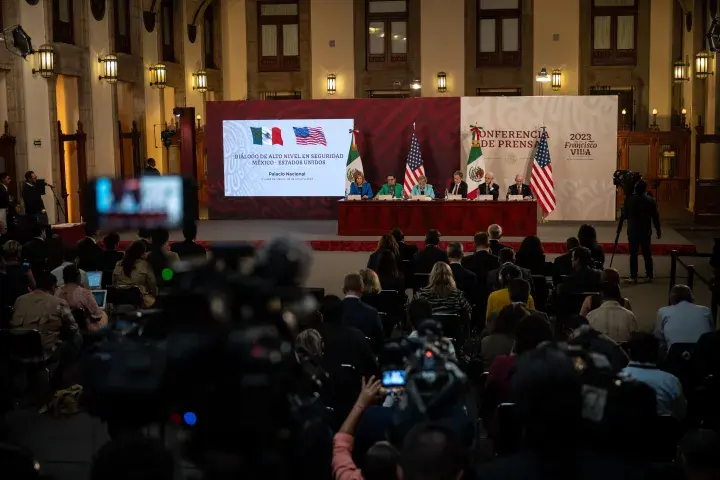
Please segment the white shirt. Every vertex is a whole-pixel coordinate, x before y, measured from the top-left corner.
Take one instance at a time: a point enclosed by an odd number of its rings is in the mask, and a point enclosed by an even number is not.
[[[663,307],[659,309],[655,327],[655,335],[660,341],[665,346],[669,349],[674,343],[696,343],[703,334],[715,330],[715,322],[711,310],[707,307],[684,301],[674,305]]]
[[[64,285],[63,273],[63,269],[67,266],[72,264],[71,262],[65,261],[58,267],[52,270],[50,273],[56,277],[58,286]],[[81,277],[81,286],[84,288],[89,289],[89,282],[87,274],[84,270],[79,270]]]
[[[638,328],[635,315],[631,311],[624,308],[616,301],[604,301],[598,308],[588,313],[587,318],[589,323],[592,328],[606,335],[616,342],[620,343],[629,341],[631,333],[638,331]]]

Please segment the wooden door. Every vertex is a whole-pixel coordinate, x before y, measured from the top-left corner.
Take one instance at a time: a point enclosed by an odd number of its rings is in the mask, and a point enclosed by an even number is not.
[[[0,137],[0,172],[4,172],[11,176],[12,181],[9,187],[9,193],[17,199],[18,198],[18,181],[16,165],[15,152],[16,138],[10,135],[8,122],[6,121],[4,125],[4,132]]]

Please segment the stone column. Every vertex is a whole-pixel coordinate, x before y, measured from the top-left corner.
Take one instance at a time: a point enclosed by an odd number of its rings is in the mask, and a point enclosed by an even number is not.
[[[247,52],[247,35],[246,0],[222,0],[220,4],[222,39],[222,48],[223,100],[242,100],[247,98],[248,91]]]
[[[93,75],[97,69],[97,59],[111,52],[111,48],[109,24],[110,15],[107,11],[102,21],[97,21],[92,17],[89,22],[89,49],[91,96],[93,122],[92,130],[87,132],[89,136],[93,136],[94,146],[94,169],[88,168],[88,176],[114,176],[118,173],[116,166],[116,147],[115,143],[118,139],[117,124],[114,118],[114,99],[116,87],[103,80],[99,80],[98,75]]]
[[[326,0],[311,0],[310,7],[312,66],[312,99],[354,98],[355,82],[354,52],[353,15],[353,0],[334,0],[330,3]],[[336,75],[336,93],[332,95],[327,94],[327,77],[330,73]]]
[[[422,90],[420,94],[424,97],[451,96],[463,96],[465,89],[465,31],[463,27],[465,20],[465,0],[444,0],[442,1],[424,1],[420,3],[420,37],[421,60],[420,65]],[[445,72],[447,76],[447,93],[438,93],[437,84],[437,72]]]
[[[672,112],[672,95],[673,35],[673,8],[674,0],[652,0],[650,11],[650,48],[649,103],[648,107],[649,123],[652,124],[652,109],[658,109],[658,123],[661,130],[669,130]]]
[[[557,91],[553,91],[549,82],[543,85],[543,95],[579,95],[580,31],[580,3],[576,0],[534,0],[533,17],[533,71],[532,82],[537,85],[534,77],[543,67],[547,69],[548,74],[552,75],[552,71],[558,68],[561,72],[561,88]],[[535,93],[539,92],[536,87]]]

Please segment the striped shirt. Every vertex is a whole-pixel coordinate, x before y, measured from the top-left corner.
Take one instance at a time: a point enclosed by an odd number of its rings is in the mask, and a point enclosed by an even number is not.
[[[431,290],[427,287],[420,289],[416,296],[421,299],[427,300],[432,309],[433,313],[447,313],[465,315],[469,318],[472,311],[472,307],[460,290],[453,290],[448,297],[443,298],[435,296]]]

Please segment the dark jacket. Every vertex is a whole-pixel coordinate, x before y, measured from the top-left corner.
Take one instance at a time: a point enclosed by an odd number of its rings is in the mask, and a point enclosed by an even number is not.
[[[116,264],[124,258],[124,253],[116,250],[104,250],[100,256],[99,263],[102,271],[107,271],[112,272],[115,268]]]
[[[467,198],[468,189],[468,185],[465,181],[461,181],[458,186],[457,189],[457,193],[454,193],[455,189],[455,183],[451,182],[450,186],[448,189],[448,193],[451,194],[457,194],[462,196],[462,198]]]
[[[652,225],[660,236],[661,229],[657,204],[655,199],[646,194],[640,195],[636,194],[626,198],[621,217],[627,220],[627,233],[628,237],[636,237],[640,238],[652,235]]]
[[[478,297],[478,286],[477,277],[475,273],[458,263],[451,263],[450,265],[457,288],[462,291],[466,298],[472,306],[476,304]]]
[[[78,264],[78,268],[85,271],[97,271],[102,270],[102,266],[101,259],[103,250],[91,237],[85,237],[77,242],[76,246],[77,250],[77,254],[79,259]]]
[[[364,303],[359,298],[347,297],[342,301],[343,309],[343,324],[347,326],[356,328],[362,332],[364,336],[370,339],[371,346],[375,354],[381,353],[384,343],[384,333],[382,324],[376,309]]]
[[[521,267],[530,270],[533,275],[546,275],[549,269],[545,260],[545,255],[532,256],[523,254],[523,251],[517,251],[515,263]]]
[[[415,254],[414,259],[414,273],[430,273],[435,263],[440,262],[449,263],[446,252],[438,247],[433,245],[428,245],[422,250]]]
[[[521,196],[526,197],[535,198],[528,184],[523,184],[520,190],[518,188],[516,184],[512,184],[508,189],[506,197],[507,199],[511,195],[523,195]]]
[[[493,185],[490,189],[487,184],[484,183],[479,186],[478,191],[478,195],[492,195],[494,200],[498,200],[499,196],[499,185],[495,183]]]
[[[586,267],[585,267],[570,275],[562,282],[558,288],[558,293],[562,294],[592,292],[598,292],[601,290],[602,282],[602,271]]]
[[[204,247],[191,240],[183,240],[185,241],[174,243],[170,246],[170,251],[177,253],[181,260],[191,260],[194,258],[206,258],[206,251]]]
[[[323,367],[330,372],[343,364],[352,365],[360,376],[368,377],[377,373],[378,366],[371,347],[364,334],[356,328],[330,322],[324,322],[316,328],[323,340]]]
[[[37,279],[38,274],[48,270],[48,258],[50,254],[50,249],[48,243],[40,238],[34,238],[22,246],[22,252],[23,260],[30,263],[33,273]]]
[[[479,294],[486,296],[489,292],[487,285],[487,278],[490,271],[500,268],[500,263],[498,258],[490,252],[481,250],[464,257],[461,263],[464,267],[472,272],[476,275],[477,286]]]
[[[5,209],[9,208],[10,205],[11,197],[9,190],[4,185],[0,185],[0,209]]]
[[[559,285],[561,281],[561,277],[564,275],[570,275],[573,273],[572,258],[572,250],[571,250],[555,258],[553,265],[553,281],[554,285]]]
[[[31,185],[26,182],[23,186],[22,191],[22,196],[25,207],[25,213],[29,215],[36,215],[41,213],[45,208],[40,189],[35,185]]]
[[[146,175],[154,175],[159,176],[160,174],[159,170],[156,168],[148,165],[144,169],[143,174]]]
[[[489,244],[490,250],[493,255],[497,256],[500,251],[504,248],[509,248],[509,246],[501,244],[499,240],[497,240],[491,239],[490,241],[489,239]]]
[[[487,288],[489,292],[490,292],[504,288],[500,285],[499,278],[499,273],[503,265],[496,269],[489,272],[487,278]],[[534,290],[532,277],[532,273],[527,269],[521,267],[517,267],[520,269],[522,275],[521,278],[525,280],[530,284],[531,292]]]
[[[398,243],[400,255],[400,261],[407,260],[412,262],[414,256],[418,251],[418,247],[414,245],[407,243],[403,241]]]
[[[380,250],[372,253],[371,254],[368,260],[366,268],[372,269],[377,272],[377,270],[380,254],[385,250]],[[401,259],[395,258],[398,268],[401,268],[402,264]],[[394,253],[392,257],[395,257]]]

